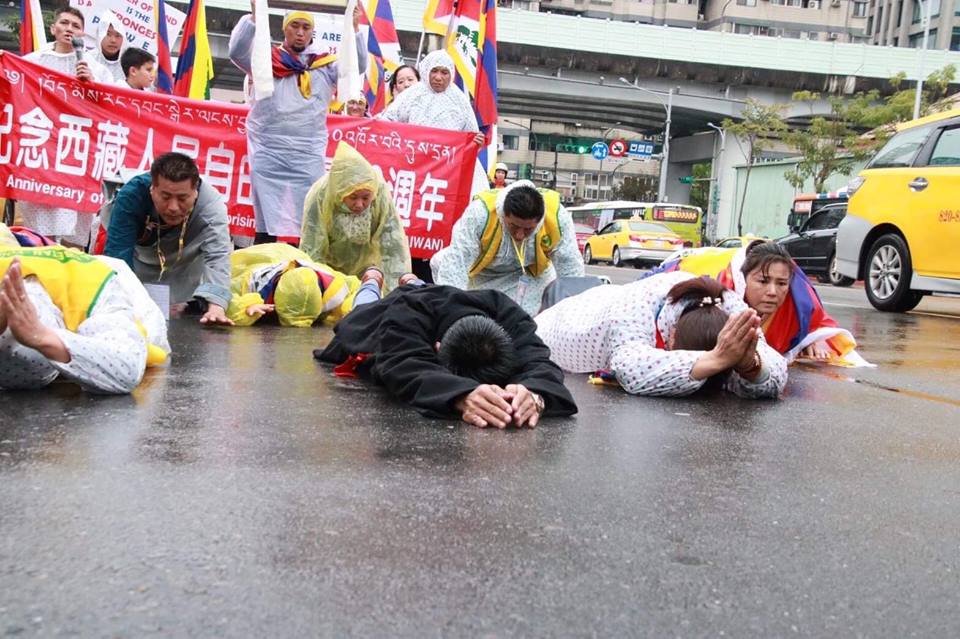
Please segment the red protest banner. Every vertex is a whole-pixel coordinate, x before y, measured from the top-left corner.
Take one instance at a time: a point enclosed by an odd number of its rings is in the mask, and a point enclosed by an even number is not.
[[[14,54],[0,53],[0,196],[93,213],[103,204],[102,180],[123,173],[148,171],[154,157],[169,151],[183,152],[196,160],[204,179],[225,195],[233,234],[252,236],[254,231],[249,161],[246,144],[246,106],[181,98],[86,82],[28,63]],[[448,243],[452,226],[468,203],[477,149],[470,134],[372,120],[329,116],[328,164],[340,140],[349,143],[381,170],[390,186],[415,257],[428,257]]]

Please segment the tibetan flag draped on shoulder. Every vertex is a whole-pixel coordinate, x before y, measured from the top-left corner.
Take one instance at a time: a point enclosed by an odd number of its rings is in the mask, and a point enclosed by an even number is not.
[[[491,144],[498,115],[497,104],[497,50],[496,27],[496,0],[459,0],[446,40],[446,49],[453,59],[458,72],[458,83],[468,94],[471,99],[479,128]],[[482,151],[480,158],[486,172],[496,161],[494,153]]]
[[[794,265],[794,272],[791,278],[789,290],[782,304],[771,316],[767,317],[762,327],[768,344],[782,354],[789,363],[802,356],[802,351],[816,342],[825,342],[832,352],[828,363],[838,366],[851,367],[873,366],[855,351],[856,341],[850,332],[840,327],[826,311],[812,283],[798,266]],[[682,271],[700,276],[705,275],[716,279],[727,288],[733,290],[743,298],[746,291],[746,280],[742,270],[746,255],[746,248],[726,249],[714,247],[684,250],[678,258],[664,261],[659,268],[648,273],[644,277],[664,272]]]
[[[20,54],[25,55],[35,51],[47,44],[45,31],[39,0],[21,0],[20,45]]]
[[[369,62],[364,82],[364,89],[370,113],[373,115],[383,110],[390,101],[386,89],[386,77],[397,69],[401,64],[401,58],[399,40],[389,0],[368,0],[364,9],[362,22],[369,26],[367,41]]]
[[[427,7],[423,16],[423,28],[426,33],[431,33],[442,36],[446,36],[452,19],[454,15],[455,0],[428,0]]]
[[[207,33],[204,0],[191,0],[189,6],[182,36],[173,91],[175,95],[201,100],[209,98],[209,85],[213,75],[213,61]]]
[[[156,30],[157,60],[156,91],[162,93],[171,94],[173,90],[173,76],[164,4],[163,0],[154,0],[154,14]]]

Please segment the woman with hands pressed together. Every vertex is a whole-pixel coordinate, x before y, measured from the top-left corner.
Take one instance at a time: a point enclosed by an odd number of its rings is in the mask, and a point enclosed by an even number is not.
[[[707,385],[750,398],[774,398],[783,390],[787,379],[787,367],[785,359],[767,344],[762,333],[760,315],[716,281],[706,277],[696,278],[686,272],[660,274],[622,286],[599,286],[563,300],[537,315],[538,334],[551,351],[551,358],[565,370],[573,372],[607,371],[630,394],[673,396],[688,395]]]

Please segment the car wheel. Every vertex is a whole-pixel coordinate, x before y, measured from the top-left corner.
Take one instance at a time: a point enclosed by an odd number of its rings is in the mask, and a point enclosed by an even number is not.
[[[910,290],[910,281],[912,277],[912,263],[908,248],[903,238],[896,234],[886,234],[877,239],[868,252],[866,266],[865,291],[870,302],[876,309],[883,311],[904,312],[913,309],[923,297],[922,293]]]
[[[623,265],[621,259],[619,247],[614,246],[612,254],[612,259],[611,261],[613,266],[617,267],[621,267]]]
[[[591,247],[588,245],[584,247],[583,256],[583,260],[585,264],[589,265],[593,263]]]
[[[837,261],[836,254],[833,254],[828,261],[829,267],[827,278],[830,284],[839,287],[849,287],[856,281],[852,278],[844,276],[837,271]]]

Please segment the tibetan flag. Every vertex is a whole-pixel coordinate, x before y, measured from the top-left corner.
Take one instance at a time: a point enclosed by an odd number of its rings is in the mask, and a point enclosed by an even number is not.
[[[458,73],[458,85],[465,90],[471,99],[479,128],[486,135],[488,144],[493,141],[494,131],[498,116],[497,101],[497,51],[496,28],[496,0],[459,0],[446,40],[446,49],[453,59]],[[485,172],[496,162],[495,154],[482,150],[480,156]]]
[[[157,92],[171,94],[173,90],[173,76],[169,42],[167,33],[164,3],[162,0],[154,0],[154,12],[156,31],[157,57],[157,67],[156,88]]]
[[[368,53],[368,67],[364,83],[364,88],[370,113],[373,115],[383,110],[389,102],[389,96],[386,89],[386,76],[397,69],[402,63],[399,40],[389,0],[368,0],[362,15],[362,22],[370,26],[367,39]]]
[[[455,0],[428,0],[427,7],[423,16],[423,30],[427,33],[432,33],[442,36],[446,36],[455,11]]]
[[[180,48],[173,91],[174,95],[196,99],[209,99],[209,82],[213,77],[213,61],[206,29],[205,7],[203,0],[190,0]]]
[[[840,327],[826,311],[813,285],[800,267],[795,264],[789,288],[782,304],[773,314],[766,318],[762,327],[767,343],[791,362],[801,356],[804,349],[816,342],[825,342],[832,352],[829,363],[837,366],[852,367],[873,366],[855,351],[856,341],[850,332]],[[718,280],[725,287],[736,292],[741,298],[745,297],[746,283],[742,268],[746,255],[746,248],[726,249],[713,247],[684,250],[677,258],[666,260],[657,268],[644,275],[639,279],[666,272],[684,271],[699,276],[706,275]]]
[[[39,0],[22,0],[21,4],[20,43],[20,54],[25,55],[39,49],[47,44],[46,35]]]

